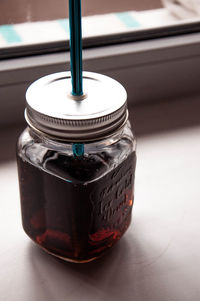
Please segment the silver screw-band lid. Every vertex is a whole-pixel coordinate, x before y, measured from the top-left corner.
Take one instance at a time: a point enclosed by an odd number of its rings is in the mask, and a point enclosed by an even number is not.
[[[46,76],[34,82],[28,89],[26,95],[26,109],[25,114],[28,124],[32,127],[48,135],[53,136],[58,139],[63,139],[71,141],[84,141],[97,139],[108,135],[123,126],[127,118],[127,110],[126,105],[127,95],[125,90],[122,85],[115,80],[109,77],[100,74],[88,72],[83,72],[83,83],[85,95],[76,99],[71,94],[71,72],[62,72]]]

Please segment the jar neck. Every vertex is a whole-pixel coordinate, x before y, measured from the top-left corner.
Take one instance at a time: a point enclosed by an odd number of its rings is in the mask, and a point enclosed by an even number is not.
[[[89,149],[90,150],[98,148],[103,148],[105,147],[113,144],[120,140],[123,135],[127,135],[127,137],[131,135],[131,137],[133,136],[131,132],[130,126],[130,122],[126,120],[126,123],[116,131],[110,134],[110,135],[94,141],[88,141],[82,142],[76,141],[78,142],[73,142],[62,140],[58,140],[55,138],[47,135],[29,126],[28,126],[30,134],[34,139],[38,140],[51,148],[58,147],[59,145],[59,148],[64,150],[69,149],[71,149],[74,144],[80,144],[78,145],[84,144],[85,149]]]

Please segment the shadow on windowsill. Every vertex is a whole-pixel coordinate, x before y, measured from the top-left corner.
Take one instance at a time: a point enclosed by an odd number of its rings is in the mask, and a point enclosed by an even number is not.
[[[129,117],[135,131],[137,137],[156,133],[160,133],[168,131],[176,130],[200,125],[200,96],[196,96],[194,97],[188,98],[169,101],[168,102],[150,103],[142,104],[129,107],[130,117]]]

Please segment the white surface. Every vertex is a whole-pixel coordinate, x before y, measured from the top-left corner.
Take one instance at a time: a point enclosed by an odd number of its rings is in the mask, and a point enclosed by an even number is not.
[[[200,127],[196,127],[162,134],[149,136],[138,139],[138,157],[136,179],[135,203],[133,211],[133,221],[130,229],[121,241],[107,256],[93,263],[78,265],[65,263],[46,254],[33,244],[23,232],[21,224],[17,177],[15,163],[1,165],[0,172],[1,201],[0,206],[0,235],[1,239],[0,252],[0,301],[59,301],[63,300],[80,301],[113,301],[120,300],[133,301],[199,301],[200,295],[200,243],[199,239],[200,225],[200,139]]]

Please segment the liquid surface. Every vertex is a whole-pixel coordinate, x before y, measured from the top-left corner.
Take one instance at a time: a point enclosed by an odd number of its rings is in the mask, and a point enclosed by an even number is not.
[[[20,187],[22,216],[24,230],[35,242],[53,254],[76,261],[83,261],[100,256],[120,238],[129,226],[131,219],[131,213],[133,202],[133,190],[135,166],[136,157],[134,152],[115,168],[96,180],[89,183],[84,183],[84,179],[90,178],[90,174],[94,172],[98,174],[98,170],[106,169],[106,165],[95,159],[95,156],[82,159],[78,158],[71,160],[66,156],[57,156],[50,154],[44,159],[44,166],[49,172],[35,166],[18,156],[18,167]],[[62,177],[55,176],[53,173]]]

